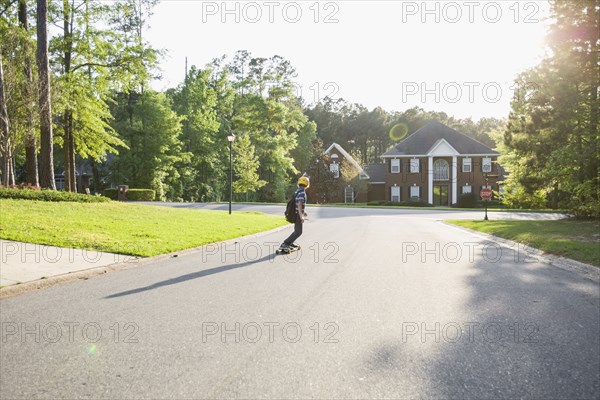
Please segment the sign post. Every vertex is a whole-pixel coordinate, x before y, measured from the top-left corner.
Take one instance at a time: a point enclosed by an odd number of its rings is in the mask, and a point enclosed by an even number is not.
[[[484,220],[488,220],[487,207],[488,202],[492,199],[493,193],[491,189],[487,188],[483,188],[480,192],[480,195],[485,204],[485,215]]]

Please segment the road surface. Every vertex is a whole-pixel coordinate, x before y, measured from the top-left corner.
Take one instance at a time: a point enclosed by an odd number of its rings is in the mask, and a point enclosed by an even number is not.
[[[200,399],[204,398],[285,399],[445,398],[464,399],[533,398],[598,399],[600,395],[600,286],[572,272],[539,262],[519,248],[503,247],[476,234],[440,223],[443,218],[482,218],[481,213],[466,212],[452,213],[430,210],[400,210],[309,208],[310,219],[299,242],[303,251],[287,256],[274,256],[274,249],[292,229],[227,244],[207,246],[203,251],[7,299],[0,301],[2,332],[0,355],[0,398],[95,398]],[[490,213],[490,218],[542,218],[531,214]],[[281,214],[284,206],[235,206]],[[195,205],[203,208],[227,207]]]

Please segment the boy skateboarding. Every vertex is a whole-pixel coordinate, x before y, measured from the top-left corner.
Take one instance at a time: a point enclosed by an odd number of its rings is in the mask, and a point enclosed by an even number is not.
[[[299,250],[300,246],[294,243],[302,234],[303,230],[303,224],[307,216],[305,210],[306,200],[307,202],[306,190],[310,185],[310,178],[305,174],[298,179],[298,187],[294,193],[293,200],[295,207],[296,216],[294,224],[294,231],[281,245],[277,252],[279,254],[284,253],[288,253],[292,251]]]

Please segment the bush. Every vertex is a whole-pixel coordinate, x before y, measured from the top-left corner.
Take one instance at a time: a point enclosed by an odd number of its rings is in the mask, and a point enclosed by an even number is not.
[[[475,208],[477,205],[477,199],[475,193],[471,192],[473,193],[468,193],[462,194],[459,196],[458,201],[456,205],[456,207],[461,208]]]
[[[156,192],[151,189],[128,189],[126,193],[126,199],[129,201],[155,201]],[[118,188],[110,188],[104,190],[104,195],[109,198],[113,200],[118,200]]]
[[[118,189],[116,188],[106,188],[108,189],[104,189],[104,196],[105,196],[113,200],[117,200],[118,196]]]
[[[147,189],[129,189],[127,192],[127,200],[136,201],[154,201],[156,194],[155,190]]]
[[[0,188],[0,198],[18,199],[43,201],[66,202],[80,202],[84,203],[101,202],[107,202],[111,200],[107,197],[96,195],[89,195],[70,192],[58,191],[47,189],[29,189],[7,188]]]
[[[380,205],[387,206],[394,206],[415,207],[433,207],[433,205],[423,200],[420,200],[416,201],[410,201],[394,202],[390,201],[386,202]]]

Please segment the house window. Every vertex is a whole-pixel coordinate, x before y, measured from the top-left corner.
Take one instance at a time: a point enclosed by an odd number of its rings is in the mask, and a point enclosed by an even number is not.
[[[472,186],[468,185],[466,185],[462,187],[462,194],[468,194],[472,193]]]
[[[492,162],[491,158],[487,157],[483,158],[482,159],[482,172],[487,173],[491,172],[492,170]]]
[[[410,162],[410,173],[419,173],[420,165],[420,160],[418,159],[411,159]]]
[[[334,177],[335,178],[339,178],[339,164],[335,163],[330,164],[330,172],[333,173]]]
[[[400,160],[398,159],[392,159],[391,162],[391,173],[400,173]]]
[[[392,186],[394,187],[391,187],[391,201],[394,202],[400,202],[400,187],[396,186]]]
[[[443,159],[439,159],[434,162],[433,168],[434,170],[434,177],[433,179],[437,181],[445,180],[449,180],[449,165],[447,161]]]
[[[411,186],[410,189],[410,199],[414,201],[419,200],[420,198],[420,187],[416,186]]]
[[[472,162],[471,158],[463,158],[462,163],[462,172],[468,173],[472,172]]]

